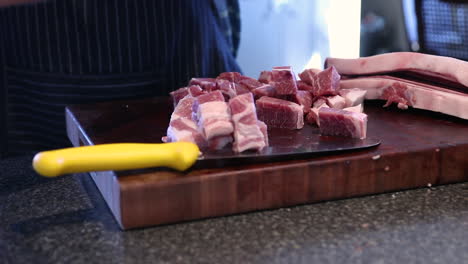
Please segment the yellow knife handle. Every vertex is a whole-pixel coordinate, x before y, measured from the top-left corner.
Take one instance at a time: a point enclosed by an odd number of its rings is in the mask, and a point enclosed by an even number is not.
[[[137,169],[153,167],[167,167],[182,171],[186,170],[192,166],[198,158],[200,151],[196,144],[188,142],[175,142],[171,143],[148,144],[142,143],[125,143],[107,144],[69,148],[41,152],[35,155],[33,162],[33,167],[37,173],[43,176],[50,177],[55,177],[64,174],[95,171],[118,170],[122,170]]]

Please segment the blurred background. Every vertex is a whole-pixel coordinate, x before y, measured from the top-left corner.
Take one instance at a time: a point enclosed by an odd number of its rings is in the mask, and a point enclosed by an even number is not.
[[[269,69],[274,66],[291,65],[296,72],[306,68],[323,68],[324,58],[329,57],[353,58],[397,51],[415,51],[453,57],[465,60],[468,59],[468,49],[464,44],[467,38],[468,8],[468,1],[463,0],[297,0],[240,0],[242,29],[238,61],[245,74],[256,78],[261,70]]]

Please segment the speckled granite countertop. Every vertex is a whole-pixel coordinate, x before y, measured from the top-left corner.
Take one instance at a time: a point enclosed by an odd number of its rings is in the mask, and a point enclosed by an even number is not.
[[[31,156],[0,161],[0,263],[468,263],[468,183],[449,185],[357,198],[287,208],[122,232],[119,228],[90,178],[84,175],[74,175],[50,180],[38,177],[31,169]]]

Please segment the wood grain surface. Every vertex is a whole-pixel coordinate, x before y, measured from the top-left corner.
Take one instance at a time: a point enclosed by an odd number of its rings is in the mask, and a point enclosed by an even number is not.
[[[112,171],[90,173],[122,229],[142,227],[289,206],[421,187],[467,181],[468,177],[468,121],[441,114],[412,109],[400,110],[394,107],[382,108],[383,102],[366,102],[365,111],[369,116],[368,137],[381,138],[382,144],[376,148],[326,155],[314,155],[293,160],[289,159],[237,164],[218,162],[208,167],[195,166],[187,172],[179,172],[163,168],[116,172]],[[168,98],[151,98],[146,100],[110,102],[95,104],[70,106],[66,109],[68,135],[74,146],[123,142],[138,142],[159,143],[165,133],[172,109]]]

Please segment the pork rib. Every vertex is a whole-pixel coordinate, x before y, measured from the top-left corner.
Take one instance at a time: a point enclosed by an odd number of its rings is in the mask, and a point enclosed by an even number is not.
[[[242,152],[249,149],[260,150],[265,147],[266,142],[264,133],[266,132],[265,128],[259,126],[253,95],[250,93],[246,93],[235,97],[230,100],[229,103],[232,115],[232,120],[234,124],[234,139],[233,150],[236,152]]]
[[[357,87],[367,91],[364,99],[376,99],[387,100],[386,106],[392,103],[397,103],[399,108],[406,109],[409,105],[415,108],[439,112],[468,120],[468,96],[467,94],[443,88],[433,85],[426,84],[390,76],[381,75],[383,76],[372,76],[341,80],[340,85],[340,89],[348,89]]]
[[[432,81],[439,80],[439,82],[457,83],[463,85],[468,92],[468,62],[449,57],[432,55],[410,52],[395,52],[354,59],[327,58],[325,62],[325,67],[334,66],[341,75],[370,75],[383,74],[393,72],[411,72],[420,75],[432,77]]]

